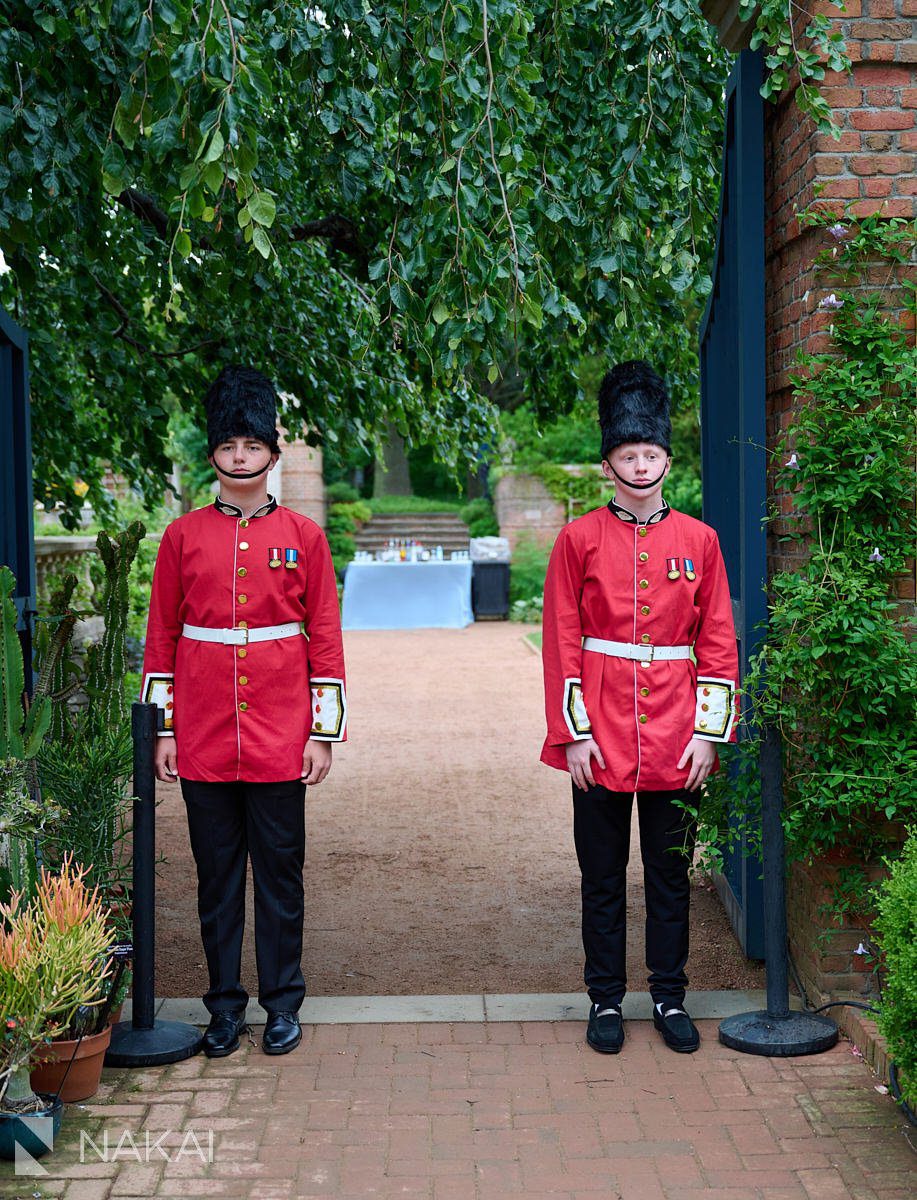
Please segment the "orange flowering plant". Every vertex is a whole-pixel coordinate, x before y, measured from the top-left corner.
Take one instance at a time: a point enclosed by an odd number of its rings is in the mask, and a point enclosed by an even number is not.
[[[65,858],[59,873],[53,875],[43,869],[35,897],[26,904],[21,893],[14,892],[8,904],[0,905],[0,1109],[28,1109],[37,1103],[28,1082],[29,1063],[39,1046],[64,1033],[78,1008],[99,1005],[105,997],[105,982],[111,969],[107,954],[113,936],[96,889],[89,890],[83,880],[87,869],[74,866],[71,856]]]

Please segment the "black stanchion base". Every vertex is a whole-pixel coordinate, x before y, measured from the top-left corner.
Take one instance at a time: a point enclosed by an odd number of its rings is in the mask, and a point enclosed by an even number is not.
[[[160,1065],[181,1061],[197,1054],[202,1047],[203,1035],[200,1029],[188,1023],[166,1020],[155,1020],[152,1029],[134,1029],[131,1021],[121,1022],[113,1026],[111,1041],[103,1063],[107,1067],[139,1067]]]
[[[823,1015],[794,1011],[785,1016],[772,1016],[766,1011],[760,1010],[735,1015],[725,1019],[719,1024],[719,1041],[729,1047],[746,1053],[772,1057],[802,1056],[823,1052],[833,1047],[838,1042],[839,1032],[837,1024],[830,1018]]]

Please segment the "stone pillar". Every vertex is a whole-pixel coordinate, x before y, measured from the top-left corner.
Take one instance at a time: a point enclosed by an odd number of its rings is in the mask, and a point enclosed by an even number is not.
[[[551,496],[542,480],[535,476],[518,473],[507,473],[500,478],[494,490],[494,505],[501,536],[507,538],[513,552],[520,535],[529,535],[538,545],[550,547],[562,527],[569,519],[564,507]]]
[[[271,490],[286,507],[310,518],[324,528],[326,512],[324,492],[322,452],[320,448],[310,446],[302,439],[289,440],[284,438],[281,446],[282,452],[280,461],[271,478]]]

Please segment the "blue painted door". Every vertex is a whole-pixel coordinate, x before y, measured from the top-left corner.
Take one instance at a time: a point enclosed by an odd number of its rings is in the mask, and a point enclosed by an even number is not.
[[[703,518],[718,531],[730,582],[742,677],[762,635],[766,609],[766,548],[764,528],[766,481],[764,278],[764,175],[762,61],[760,52],[742,51],[727,84],[721,200],[712,289],[701,330]],[[758,958],[764,957],[761,863],[743,843],[730,853],[716,885],[745,954]]]
[[[15,602],[19,619],[20,638],[22,642],[27,689],[31,691],[31,617],[35,610],[36,590],[33,536],[33,503],[27,336],[0,308],[0,513],[0,563],[9,566],[16,576]]]

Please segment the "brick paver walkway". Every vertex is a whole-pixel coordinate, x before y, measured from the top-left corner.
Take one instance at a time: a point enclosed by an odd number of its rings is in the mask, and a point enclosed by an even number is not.
[[[602,1058],[586,1047],[580,1022],[322,1025],[306,1027],[302,1046],[287,1058],[267,1058],[253,1041],[227,1060],[196,1058],[170,1067],[106,1072],[102,1095],[85,1107],[70,1106],[46,1176],[14,1179],[9,1164],[0,1165],[0,1196],[94,1200],[112,1197],[222,1196],[269,1200],[328,1195],[345,1199],[420,1197],[429,1200],[544,1200],[913,1200],[917,1185],[915,1135],[846,1042],[819,1058],[772,1060],[741,1055],[716,1043],[716,1022],[702,1022],[702,1051],[682,1057],[665,1050],[648,1021],[632,1021],[623,1053]],[[118,1160],[104,1163],[87,1142],[80,1163],[80,1131],[88,1135]],[[163,1152],[156,1151],[156,1138],[168,1129]],[[212,1134],[213,1161],[205,1164]],[[146,1134],[153,1148],[147,1163]]]

